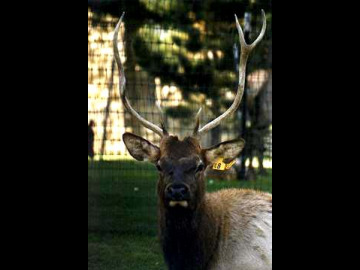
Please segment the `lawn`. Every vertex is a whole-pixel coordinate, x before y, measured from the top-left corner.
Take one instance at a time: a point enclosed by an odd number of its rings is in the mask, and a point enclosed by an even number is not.
[[[157,213],[156,206],[157,202],[156,191],[157,173],[151,164],[129,161],[113,161],[109,162],[96,162],[88,165],[88,270],[113,270],[117,269],[124,270],[155,270],[165,269],[161,252],[157,239]],[[272,173],[269,169],[269,176],[260,178],[255,181],[225,181],[207,180],[207,188],[209,192],[225,188],[233,187],[252,188],[272,192]]]

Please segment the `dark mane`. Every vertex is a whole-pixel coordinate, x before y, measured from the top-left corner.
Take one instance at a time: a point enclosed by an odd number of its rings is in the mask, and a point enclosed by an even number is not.
[[[211,258],[217,248],[216,243],[218,243],[217,239],[219,236],[216,232],[217,230],[212,227],[213,222],[209,221],[207,216],[202,215],[203,211],[191,211],[179,208],[176,211],[166,212],[163,221],[160,226],[162,226],[162,232],[160,236],[165,259],[168,265],[170,270],[201,270],[208,269]]]

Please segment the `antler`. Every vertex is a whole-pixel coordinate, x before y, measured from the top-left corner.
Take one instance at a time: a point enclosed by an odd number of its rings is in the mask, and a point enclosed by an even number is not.
[[[164,126],[164,124],[163,119],[161,124],[162,128],[161,128],[145,119],[136,112],[131,106],[128,100],[125,95],[125,90],[126,80],[123,66],[120,59],[118,47],[118,34],[125,12],[123,12],[122,16],[121,16],[119,21],[115,28],[113,40],[113,46],[114,56],[118,67],[119,73],[119,83],[120,95],[123,103],[127,110],[145,127],[151,130],[157,134],[162,137],[168,134]]]
[[[234,113],[240,104],[244,92],[245,80],[245,75],[247,62],[249,55],[256,45],[260,42],[263,37],[265,33],[266,27],[266,18],[264,10],[262,10],[263,24],[260,34],[257,38],[252,44],[248,45],[245,40],[243,32],[239,23],[236,14],[235,16],[236,24],[239,35],[239,39],[241,47],[240,63],[239,74],[239,82],[236,96],[234,101],[232,105],[221,115],[201,128],[202,129],[194,129],[194,136],[200,136],[205,133],[219,125],[221,122],[223,120],[231,114]],[[196,126],[198,126],[199,120],[199,113],[196,118]]]

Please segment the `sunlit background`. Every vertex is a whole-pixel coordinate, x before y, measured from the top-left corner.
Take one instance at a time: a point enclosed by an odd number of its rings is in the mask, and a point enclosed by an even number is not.
[[[193,70],[196,76],[207,78],[209,70],[202,68],[207,64],[215,68],[216,63],[223,61],[227,53],[221,45],[216,49],[216,44],[221,42],[212,36],[211,29],[203,19],[195,20],[191,25],[191,31],[182,31],[182,27],[174,28],[151,21],[144,23],[132,30],[132,24],[128,28],[134,36],[125,36],[126,23],[134,23],[126,14],[121,29],[119,41],[120,56],[126,71],[128,96],[133,106],[148,119],[157,124],[160,120],[159,114],[155,106],[156,99],[165,111],[170,131],[183,137],[191,131],[194,124],[193,119],[198,108],[203,107],[202,125],[222,112],[230,105],[236,94],[237,70],[235,68],[215,71],[210,79],[214,82],[219,99],[207,95],[206,91],[211,91],[210,87],[202,87],[192,78],[191,85],[186,83],[186,77],[189,70]],[[94,145],[95,159],[130,159],[120,136],[126,131],[137,133],[156,143],[159,138],[152,132],[140,126],[125,112],[119,96],[118,83],[118,72],[113,58],[112,43],[114,28],[120,16],[107,15],[98,16],[88,9],[88,121],[94,120],[96,124],[94,128],[95,136]],[[267,109],[270,119],[272,111],[271,104],[272,86],[270,69],[261,67],[253,70],[247,75],[248,89],[248,102],[252,103],[259,92],[265,88],[268,93]],[[238,110],[238,114],[232,116],[223,124],[222,132],[216,136],[219,141],[233,138],[239,135],[239,129],[234,129],[234,125],[239,125],[242,111]],[[151,11],[156,9],[159,15],[177,7],[176,1],[164,1],[160,6],[159,1],[145,1],[140,1]],[[162,66],[177,68],[172,72],[179,76],[186,76],[182,79],[170,80],[167,73],[163,79],[160,70],[156,70],[156,57],[161,54]],[[155,55],[153,66],[149,67],[149,63],[142,64],[141,54],[136,54],[136,51],[149,51]],[[196,31],[198,41],[210,44],[201,48],[188,49],[192,31]],[[226,39],[231,51],[236,43],[236,34],[233,29],[227,32],[228,36],[218,37]],[[271,166],[271,123],[269,127],[270,132],[266,136],[268,147],[268,157],[265,162],[266,167]],[[209,133],[203,139],[203,145],[209,145],[213,142],[212,138],[213,134]],[[190,11],[187,15],[190,20],[195,18],[196,14]],[[127,52],[131,52],[131,64],[127,63]],[[251,127],[251,121],[246,124]],[[232,58],[225,61],[234,61]],[[258,162],[255,158],[255,167]],[[216,110],[210,109],[217,106]],[[186,97],[182,94],[186,91]],[[192,87],[194,91],[188,90]]]

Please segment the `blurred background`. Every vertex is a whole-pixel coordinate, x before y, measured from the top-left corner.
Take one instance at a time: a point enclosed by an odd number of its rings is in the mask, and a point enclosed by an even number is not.
[[[234,17],[236,12],[249,44],[258,36],[262,25],[261,8],[266,12],[267,28],[264,38],[249,58],[246,81],[246,90],[240,107],[237,112],[202,138],[202,146],[207,147],[226,140],[242,137],[246,142],[246,147],[231,169],[224,171],[208,170],[206,179],[209,192],[228,187],[244,187],[272,192],[272,0],[182,0],[88,0],[88,256],[88,269],[165,269],[157,239],[156,187],[157,171],[151,164],[134,161],[125,148],[121,137],[124,132],[132,132],[157,144],[160,137],[144,128],[125,110],[120,100],[117,69],[112,50],[112,41],[114,28],[124,10],[125,14],[119,37],[119,48],[126,75],[127,96],[134,108],[145,118],[156,124],[160,123],[160,116],[154,102],[159,101],[164,111],[169,132],[183,137],[193,131],[195,114],[202,106],[201,126],[205,124],[224,112],[232,103],[237,90],[240,47]]]

